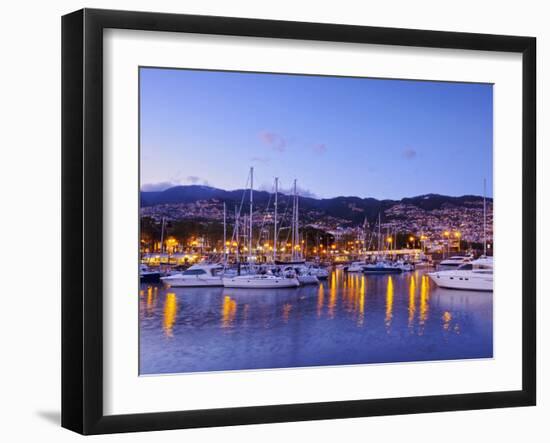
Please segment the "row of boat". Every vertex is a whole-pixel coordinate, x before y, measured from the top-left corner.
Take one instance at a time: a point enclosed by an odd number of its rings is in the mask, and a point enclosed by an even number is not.
[[[320,280],[327,279],[329,274],[326,269],[314,264],[309,264],[303,263],[265,265],[241,269],[228,269],[220,264],[196,264],[182,272],[159,278],[165,284],[172,287],[204,287],[221,286],[231,288],[249,288],[260,289],[289,288],[312,284],[319,284]]]
[[[414,271],[415,267],[412,263],[402,260],[393,261],[387,260],[378,260],[374,262],[361,261],[353,262],[348,266],[344,267],[344,271],[351,273],[378,274],[395,274],[405,272]]]

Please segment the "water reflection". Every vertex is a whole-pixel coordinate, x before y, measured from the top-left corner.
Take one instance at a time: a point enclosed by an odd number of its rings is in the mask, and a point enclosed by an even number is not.
[[[307,366],[487,357],[492,356],[492,293],[443,290],[430,283],[429,278],[420,271],[411,274],[366,276],[335,271],[321,285],[268,291],[252,289],[196,288],[165,288],[160,285],[142,285],[140,289],[140,373],[158,373]]]
[[[165,334],[169,337],[173,337],[173,329],[177,314],[178,304],[176,294],[172,292],[166,294],[164,309],[164,316],[163,327]]]
[[[394,292],[392,276],[388,276],[386,294],[386,312],[385,321],[387,332],[389,332],[393,315],[393,304]]]
[[[222,313],[222,328],[227,328],[231,327],[232,323],[234,320],[237,308],[237,304],[235,300],[230,297],[231,296],[226,295],[223,300]]]
[[[409,312],[408,319],[408,326],[410,330],[413,326],[414,318],[416,310],[416,275],[414,274],[410,276],[409,289],[409,297],[408,314]]]
[[[424,274],[421,278],[420,299],[420,322],[419,320],[420,331],[421,335],[423,332],[423,328],[428,318],[429,312],[429,306],[428,302],[429,296],[429,277]]]
[[[366,286],[366,278],[364,275],[361,280],[361,285],[359,295],[359,311],[358,326],[363,326],[364,322],[365,308]]]
[[[326,285],[322,284],[318,286],[318,293],[317,312],[317,317],[321,316],[324,303],[324,290],[325,286]]]

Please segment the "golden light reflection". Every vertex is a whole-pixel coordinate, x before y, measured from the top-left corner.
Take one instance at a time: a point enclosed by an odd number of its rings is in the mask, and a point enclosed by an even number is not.
[[[361,282],[359,294],[359,307],[358,326],[364,326],[365,308],[366,286],[366,279],[364,276],[361,278]]]
[[[423,327],[428,318],[429,314],[429,305],[428,301],[429,295],[429,279],[427,275],[423,275],[421,279],[420,298],[420,319],[419,323]],[[421,329],[420,334],[423,333]]]
[[[391,325],[393,314],[393,307],[394,291],[393,280],[391,276],[388,276],[386,295],[386,311],[385,322],[388,332]]]
[[[288,322],[292,306],[290,303],[285,303],[283,306],[283,320],[286,324]]]
[[[158,288],[149,286],[147,287],[146,306],[146,313],[149,315],[153,315],[157,304],[158,298]]]
[[[166,336],[171,337],[173,336],[173,327],[176,319],[177,313],[177,298],[175,293],[167,293],[164,308],[163,328]]]
[[[329,301],[328,308],[329,318],[334,318],[334,309],[336,305],[337,297],[337,288],[336,275],[337,274],[333,273],[331,278],[330,289]]]
[[[452,319],[452,315],[449,311],[445,311],[442,317],[443,323],[443,329],[446,331],[448,331],[450,327],[450,324]]]
[[[320,283],[318,290],[317,310],[317,317],[321,317],[323,305],[324,305],[324,285]]]
[[[233,321],[235,317],[236,312],[237,304],[235,300],[231,299],[231,297],[226,295],[224,298],[222,308],[222,328],[226,328],[231,327]]]
[[[408,328],[412,328],[414,320],[416,309],[416,301],[415,297],[416,293],[416,276],[412,275],[410,278],[409,289],[409,299],[408,314],[409,312],[408,321]]]

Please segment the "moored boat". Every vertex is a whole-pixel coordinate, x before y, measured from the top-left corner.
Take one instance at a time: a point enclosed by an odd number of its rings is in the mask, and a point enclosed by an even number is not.
[[[147,266],[142,264],[139,269],[140,281],[142,283],[158,283],[161,277],[161,272],[158,270],[152,270]]]
[[[441,261],[439,264],[440,266],[445,267],[451,268],[452,267],[458,267],[470,261],[471,257],[467,256],[453,256]]]
[[[482,257],[467,263],[466,263],[453,270],[438,271],[427,274],[436,285],[443,288],[454,289],[480,291],[493,291],[493,257]]]
[[[291,288],[298,287],[300,284],[297,278],[290,278],[282,276],[277,276],[269,274],[258,274],[256,275],[251,275],[228,277],[223,277],[223,286],[229,288],[243,288],[263,289],[286,288]]]
[[[165,284],[172,287],[202,287],[223,286],[222,276],[223,268],[220,264],[196,264],[184,271],[176,274],[160,278],[161,281]]]
[[[363,273],[368,274],[396,274],[404,272],[400,267],[395,264],[391,262],[385,261],[376,261],[378,262],[366,264],[363,268]]]
[[[343,269],[347,272],[352,273],[359,272],[357,273],[363,272],[363,268],[364,268],[366,264],[365,261],[355,261],[357,262],[353,262],[348,266]]]
[[[296,279],[298,280],[300,284],[304,285],[313,284],[318,284],[319,280],[317,276],[313,273],[309,271],[311,270],[305,264],[301,265],[288,266],[283,269],[283,275],[290,276],[294,274]]]

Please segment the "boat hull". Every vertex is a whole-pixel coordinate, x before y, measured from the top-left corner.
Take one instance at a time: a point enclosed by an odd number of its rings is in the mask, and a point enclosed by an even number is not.
[[[140,282],[143,283],[157,283],[161,280],[161,276],[160,272],[146,272],[148,273],[144,273],[140,274]]]
[[[363,271],[364,274],[398,274],[403,272],[403,270],[398,268],[381,268],[377,269],[373,268],[369,269],[370,268],[364,268]]]
[[[297,278],[300,284],[305,285],[309,285],[318,284],[319,280],[317,276],[311,275],[301,275],[297,277]]]
[[[223,286],[229,288],[241,288],[264,289],[289,288],[294,288],[300,285],[299,281],[295,278],[259,278],[240,276],[241,277],[223,278]]]
[[[455,273],[451,275],[444,272],[435,272],[427,274],[436,285],[442,288],[459,290],[482,291],[493,291],[493,280],[492,276],[482,275],[458,275]]]
[[[221,278],[215,279],[188,278],[180,278],[182,277],[171,278],[161,278],[161,281],[166,285],[172,287],[223,287],[223,282]]]

